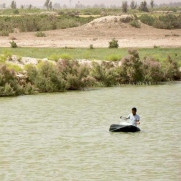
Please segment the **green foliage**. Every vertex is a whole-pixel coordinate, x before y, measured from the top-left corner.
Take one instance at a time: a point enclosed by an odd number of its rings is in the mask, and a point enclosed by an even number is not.
[[[139,82],[143,82],[143,70],[142,68],[143,64],[141,60],[140,59],[138,51],[133,49],[129,49],[131,50],[128,50],[129,56],[126,57],[122,59],[122,65],[120,69],[121,70],[120,74],[121,78],[121,83],[131,83],[135,84]]]
[[[8,51],[4,51],[2,55],[0,55],[0,63],[5,63],[7,59],[8,60],[11,60],[12,58],[12,53]]]
[[[15,41],[12,41],[10,42],[11,48],[17,48],[18,47]]]
[[[106,62],[108,63],[104,62],[100,64],[95,62],[93,63],[93,67],[91,73],[91,74],[99,84],[104,86],[109,87],[115,85],[119,83],[118,80],[118,74],[114,65],[112,62]]]
[[[113,54],[109,55],[106,59],[106,60],[113,61],[120,61],[122,57],[121,55]]]
[[[13,70],[16,72],[18,72],[22,71],[22,68],[19,66],[15,64],[9,63],[6,64],[8,69]]]
[[[156,28],[163,29],[177,29],[181,28],[181,15],[177,16],[172,14],[169,14],[165,15],[161,15],[157,17],[155,17],[151,15],[141,15],[140,18],[141,22],[147,24]]]
[[[113,40],[109,42],[109,48],[118,48],[119,47],[118,40],[114,39],[111,39]]]
[[[46,34],[43,32],[38,32],[34,34],[36,35],[34,36],[39,37],[46,37]]]
[[[19,83],[15,73],[13,70],[9,70],[6,65],[0,65],[0,96],[11,96],[20,95],[24,93],[23,88]]]
[[[155,22],[155,18],[152,16],[146,14],[142,14],[144,15],[141,15],[139,19],[140,19],[142,23],[152,26],[153,26],[154,22]]]
[[[141,25],[139,21],[138,20],[134,20],[130,22],[130,25],[136,28],[141,28]]]
[[[69,60],[73,59],[70,55],[66,54],[62,54],[61,53],[60,58],[64,60]]]

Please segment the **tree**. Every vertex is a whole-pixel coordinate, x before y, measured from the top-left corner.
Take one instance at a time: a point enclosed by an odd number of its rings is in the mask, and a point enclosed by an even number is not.
[[[150,4],[151,8],[154,8],[154,0],[151,0]]]
[[[122,9],[124,13],[127,13],[128,9],[128,5],[127,1],[123,1],[122,4]]]
[[[32,5],[30,4],[28,8],[28,9],[32,9]]]
[[[147,2],[146,1],[142,1],[139,8],[141,12],[142,11],[149,12],[147,5]]]
[[[24,5],[21,5],[21,9],[24,9]]]
[[[133,0],[132,0],[130,5],[131,9],[136,9],[137,7],[137,3]]]
[[[4,2],[2,6],[3,8],[4,10],[6,8],[6,4]]]
[[[11,7],[12,9],[16,9],[17,5],[16,7],[16,2],[14,1],[11,2]]]
[[[53,8],[52,2],[50,1],[49,5],[49,9],[52,10]]]

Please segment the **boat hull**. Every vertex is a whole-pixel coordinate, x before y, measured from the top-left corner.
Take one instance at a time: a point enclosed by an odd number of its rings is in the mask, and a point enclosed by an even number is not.
[[[113,124],[112,126],[111,124],[109,131],[112,132],[137,132],[141,131],[140,128],[137,127],[132,125],[119,125]]]

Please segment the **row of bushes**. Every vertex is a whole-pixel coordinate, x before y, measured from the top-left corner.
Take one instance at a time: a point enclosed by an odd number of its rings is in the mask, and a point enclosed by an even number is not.
[[[139,19],[140,19],[142,23],[152,26],[156,28],[163,29],[180,29],[181,27],[181,15],[177,16],[172,14],[162,15],[158,17],[152,16],[153,15],[143,14],[145,15],[141,15]]]
[[[0,22],[1,26],[0,27],[0,35],[6,36],[10,33],[14,31],[15,28],[22,32],[42,31],[58,29],[63,29],[67,28],[76,27],[87,23],[93,20],[93,18],[91,17],[84,18],[82,17],[73,16],[63,15],[59,16],[49,15],[26,15],[24,16],[0,17]]]
[[[112,86],[122,84],[154,83],[165,81],[180,80],[181,76],[177,62],[175,62],[170,56],[165,62],[161,63],[152,58],[145,58],[142,60],[140,59],[139,54],[136,50],[129,50],[129,56],[125,57],[119,62],[105,62],[100,63],[94,62],[90,65],[91,64],[81,64],[77,61],[73,60],[67,60],[59,61],[55,64],[47,62],[41,63],[37,66],[30,65],[26,66],[27,75],[23,78],[18,78],[14,70],[10,70],[4,65],[0,65],[0,96],[8,96],[26,94],[31,94],[35,92],[59,92],[69,90],[79,90],[83,89],[87,87],[98,86]]]

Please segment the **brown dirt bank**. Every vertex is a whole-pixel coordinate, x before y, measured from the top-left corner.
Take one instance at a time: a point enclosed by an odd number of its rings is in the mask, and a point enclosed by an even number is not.
[[[113,37],[119,40],[120,47],[132,47],[147,48],[155,46],[166,47],[181,47],[181,29],[175,30],[169,30],[157,29],[141,23],[141,28],[135,28],[131,26],[127,23],[122,23],[115,21],[100,21],[94,20],[94,22],[84,25],[80,27],[65,29],[48,31],[44,33],[48,36],[40,38],[36,37],[34,32],[29,33],[14,33],[10,35],[15,37],[18,45],[22,47],[89,47],[90,44],[92,44],[96,47],[108,47],[108,43]],[[10,41],[9,37],[0,37],[0,47],[10,47],[9,41]]]

